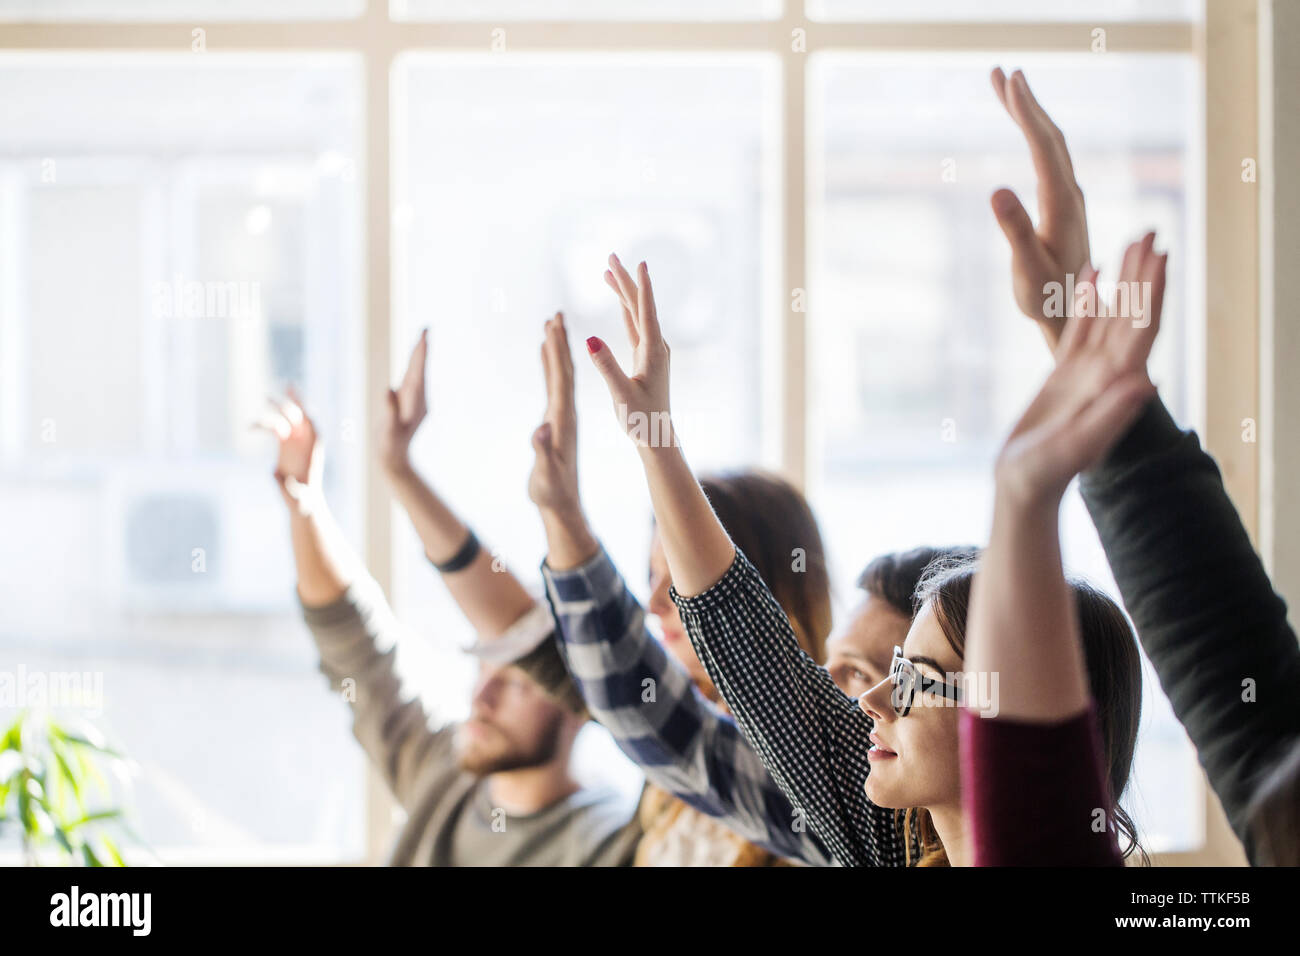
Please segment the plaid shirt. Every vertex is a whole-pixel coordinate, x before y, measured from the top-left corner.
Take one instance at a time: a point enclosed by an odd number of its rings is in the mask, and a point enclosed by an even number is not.
[[[561,651],[593,717],[608,729],[622,750],[643,769],[648,780],[705,814],[718,819],[739,836],[778,855],[814,865],[833,865],[834,860],[775,781],[734,721],[703,697],[686,671],[645,628],[645,615],[603,547],[591,560],[573,571],[557,572],[543,564],[547,594],[559,627]]]
[[[707,591],[688,599],[670,590],[700,661],[770,772],[792,803],[806,809],[809,827],[822,838],[836,860],[845,865],[905,865],[905,843],[894,811],[876,806],[864,795],[872,722],[853,699],[838,688],[827,671],[800,649],[788,618],[750,562],[738,549],[735,560],[724,576]]]

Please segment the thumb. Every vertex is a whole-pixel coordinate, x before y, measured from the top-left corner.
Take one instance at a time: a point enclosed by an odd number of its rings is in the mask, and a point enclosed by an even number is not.
[[[613,397],[617,398],[622,396],[626,391],[628,380],[609,348],[599,337],[593,336],[586,340],[587,348],[593,362],[605,381]]]
[[[997,220],[1016,254],[1024,253],[1030,245],[1037,249],[1039,243],[1032,221],[1020,200],[1012,190],[1003,188],[996,191],[992,196],[991,203]]]
[[[549,422],[544,422],[534,431],[531,441],[533,447],[536,453],[539,457],[549,457],[551,448],[551,444],[552,428]]]
[[[387,418],[390,423],[396,422],[400,420],[399,407],[399,400],[396,391],[390,387],[387,391],[386,399],[387,409]]]

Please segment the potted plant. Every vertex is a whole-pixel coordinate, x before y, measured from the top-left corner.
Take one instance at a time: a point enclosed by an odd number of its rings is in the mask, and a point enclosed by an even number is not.
[[[126,866],[125,860],[112,834],[115,829],[129,835],[120,806],[113,806],[114,792],[109,783],[109,774],[125,780],[128,761],[121,753],[108,746],[99,731],[87,721],[55,718],[44,711],[22,711],[0,738],[0,838],[16,827],[21,839],[25,864],[40,865],[51,862],[63,865]]]

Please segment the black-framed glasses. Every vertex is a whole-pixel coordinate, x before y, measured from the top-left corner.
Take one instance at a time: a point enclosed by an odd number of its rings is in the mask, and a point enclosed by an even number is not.
[[[900,646],[895,646],[890,668],[891,692],[891,703],[897,716],[908,716],[918,692],[936,694],[959,705],[962,699],[960,688],[956,685],[940,679],[929,677],[919,671],[914,663],[904,657]]]

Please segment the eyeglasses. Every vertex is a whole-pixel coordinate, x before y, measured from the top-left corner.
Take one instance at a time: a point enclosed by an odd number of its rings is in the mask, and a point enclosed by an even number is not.
[[[908,716],[918,692],[936,694],[957,704],[961,704],[961,691],[957,685],[922,674],[913,663],[902,655],[902,647],[895,646],[890,668],[891,692],[891,703],[897,716]]]

